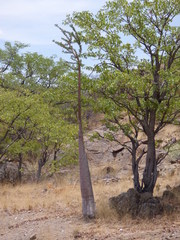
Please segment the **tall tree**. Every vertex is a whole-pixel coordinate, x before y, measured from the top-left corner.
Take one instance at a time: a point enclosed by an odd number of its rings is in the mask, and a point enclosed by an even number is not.
[[[73,68],[77,73],[78,79],[78,114],[79,134],[79,138],[78,136],[79,144],[79,156],[80,176],[80,182],[82,201],[82,213],[85,219],[86,218],[94,218],[95,216],[95,205],[93,192],[90,174],[88,163],[88,161],[85,150],[83,135],[82,119],[81,104],[81,85],[82,77],[81,68],[82,64],[81,60],[82,54],[82,47],[80,38],[79,34],[75,29],[72,24],[68,24],[72,31],[68,31],[63,29],[57,25],[56,25],[59,29],[63,35],[62,41],[60,42],[55,41],[55,43],[62,47],[65,53],[70,54],[71,58],[71,63],[70,63]]]
[[[98,58],[99,64],[94,68],[101,74],[98,81],[93,81],[93,87],[100,97],[100,106],[102,111],[108,115],[107,118],[111,129],[115,129],[120,128],[130,140],[132,146],[126,145],[125,147],[131,152],[132,158],[132,166],[134,177],[134,186],[137,191],[142,192],[151,192],[152,194],[157,178],[157,165],[164,159],[156,157],[156,146],[155,142],[157,133],[169,123],[174,122],[180,112],[180,102],[178,89],[179,81],[179,60],[180,36],[179,27],[172,26],[172,21],[180,12],[180,6],[179,1],[174,0],[170,1],[158,0],[137,0],[131,1],[123,0],[109,1],[103,10],[99,11],[96,16],[88,12],[74,13],[74,23],[82,29],[83,37],[86,44],[88,44],[89,55]],[[146,153],[146,162],[143,174],[142,182],[140,182],[138,165],[140,161]],[[121,37],[123,34],[131,37],[131,43],[123,43]],[[139,156],[137,150],[142,143],[147,145]],[[141,55],[143,52],[144,59],[138,60],[136,50],[141,50]],[[143,132],[147,139],[140,139],[139,132]],[[125,112],[127,116],[126,124],[121,119]]]

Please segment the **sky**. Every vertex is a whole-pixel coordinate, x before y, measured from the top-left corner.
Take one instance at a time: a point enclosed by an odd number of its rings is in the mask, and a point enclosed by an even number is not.
[[[62,21],[65,19],[67,14],[73,13],[73,11],[77,11],[88,10],[95,13],[106,3],[106,0],[0,0],[0,49],[4,46],[5,41],[13,42],[17,41],[31,45],[25,51],[37,52],[46,56],[51,56],[55,55],[58,57],[63,57],[60,47],[53,43],[53,39],[57,41],[61,39],[60,31],[54,26],[55,24],[62,25]],[[179,25],[180,21],[180,15],[175,20],[175,25]]]
[[[95,13],[105,4],[106,0],[0,0],[0,48],[4,47],[4,42],[7,41],[13,42],[17,41],[31,45],[26,51],[37,52],[45,56],[49,56],[56,55],[60,57],[61,51],[59,46],[52,42],[52,40],[60,40],[60,32],[54,25],[56,24],[61,25],[67,14],[71,14],[75,11],[89,10]]]

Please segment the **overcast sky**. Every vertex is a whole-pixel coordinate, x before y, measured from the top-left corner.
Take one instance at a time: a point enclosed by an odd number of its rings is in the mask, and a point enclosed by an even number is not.
[[[60,47],[53,43],[52,40],[60,40],[60,31],[53,25],[57,24],[61,25],[62,21],[66,18],[66,15],[75,11],[89,10],[95,13],[106,3],[106,0],[0,0],[0,48],[2,48],[5,41],[12,41],[10,42],[19,41],[25,43],[30,44],[31,47],[26,50],[30,51],[37,52],[46,56],[58,55],[58,57],[62,57],[61,51]],[[179,25],[180,20],[180,16],[178,16],[175,21],[175,26]]]
[[[65,19],[66,15],[75,11],[87,10],[95,12],[97,11],[105,4],[106,0],[0,0],[0,47],[2,48],[5,41],[12,41],[10,42],[18,41],[29,44],[32,46],[26,50],[31,51],[36,51],[41,54],[48,56],[55,55],[53,54],[59,55],[60,47],[57,46],[51,41],[60,39],[60,31],[53,24],[57,24],[61,25],[63,19]]]

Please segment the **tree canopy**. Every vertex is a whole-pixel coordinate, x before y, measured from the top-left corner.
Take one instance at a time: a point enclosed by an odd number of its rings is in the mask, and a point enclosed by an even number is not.
[[[99,73],[99,77],[91,83],[91,90],[98,95],[99,109],[105,113],[108,124],[111,130],[117,131],[118,128],[122,130],[126,136],[130,139],[131,147],[126,146],[131,153],[132,157],[132,167],[134,175],[134,188],[140,192],[153,192],[157,177],[157,165],[163,160],[157,158],[156,153],[155,141],[156,135],[166,124],[174,122],[180,112],[180,101],[178,88],[179,84],[179,62],[180,34],[179,27],[173,26],[172,21],[180,12],[179,1],[163,1],[159,0],[147,1],[133,0],[135,1],[118,0],[109,2],[95,15],[89,12],[74,13],[74,15],[68,19],[81,29],[82,38],[88,49],[86,56],[96,58],[100,62],[94,66],[94,70]],[[142,183],[139,179],[138,165],[144,154],[146,157],[146,165],[143,174]],[[141,144],[145,145],[141,154],[137,155],[137,150]],[[138,134],[143,131],[146,137],[142,140]],[[139,59],[137,52],[141,51],[143,58]],[[126,121],[122,120],[122,116],[128,115]],[[129,36],[130,42],[126,40],[125,36]]]
[[[168,147],[162,157],[156,155],[156,135],[169,123],[176,123],[180,112],[179,82],[180,46],[180,28],[173,25],[173,20],[180,12],[180,0],[135,0],[131,1],[125,0],[108,1],[105,6],[95,14],[86,11],[73,13],[73,15],[67,17],[63,24],[71,30],[64,30],[56,25],[64,35],[61,42],[54,41],[63,48],[66,54],[70,54],[70,62],[61,60],[55,61],[54,57],[48,58],[36,53],[21,53],[27,45],[17,42],[13,45],[7,41],[4,49],[0,50],[0,149],[0,159],[4,161],[10,156],[17,155],[20,159],[31,150],[38,152],[38,162],[40,169],[46,162],[50,154],[54,151],[55,161],[58,150],[69,143],[76,142],[77,128],[77,123],[80,118],[78,105],[84,109],[89,107],[104,114],[109,133],[107,137],[112,140],[116,140],[113,133],[120,129],[130,139],[126,144],[119,141],[132,155],[132,169],[134,177],[134,188],[140,192],[153,192],[157,177],[157,167],[168,153]],[[139,176],[139,163],[143,158],[146,162],[141,180]],[[81,72],[82,66],[96,74],[96,79]],[[81,80],[81,98],[77,101],[77,88],[78,80]],[[94,59],[95,65],[88,66],[88,59]]]
[[[20,43],[10,44],[8,41],[5,45],[5,49],[1,49],[0,54],[0,135],[0,163],[10,161],[19,161],[19,174],[21,177],[22,167],[22,163],[29,159],[32,152],[36,155],[35,161],[39,162],[38,175],[39,180],[42,166],[49,160],[51,155],[55,157],[51,158],[53,170],[60,167],[61,158],[65,164],[76,162],[76,141],[77,129],[75,124],[71,121],[71,117],[73,110],[67,110],[57,103],[64,101],[65,97],[56,95],[60,87],[67,77],[68,69],[63,60],[56,61],[52,58],[47,58],[35,53],[19,53],[26,45]],[[68,150],[73,145],[73,150],[68,154]],[[63,159],[65,156],[66,160]]]

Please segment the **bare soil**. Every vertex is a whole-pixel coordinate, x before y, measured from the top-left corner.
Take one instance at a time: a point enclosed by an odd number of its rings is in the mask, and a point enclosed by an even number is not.
[[[54,211],[41,210],[37,211],[23,211],[12,214],[12,213],[5,211],[1,211],[0,222],[1,222],[0,231],[0,240],[28,240],[37,239],[42,240],[49,239],[47,240],[82,239],[102,240],[106,239],[111,240],[134,240],[132,239],[143,240],[176,240],[180,239],[180,217],[176,215],[169,217],[157,218],[150,221],[123,219],[125,220],[113,221],[107,223],[98,219],[86,223],[81,217],[81,213],[69,214],[68,211],[60,207]]]

